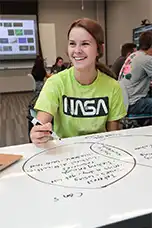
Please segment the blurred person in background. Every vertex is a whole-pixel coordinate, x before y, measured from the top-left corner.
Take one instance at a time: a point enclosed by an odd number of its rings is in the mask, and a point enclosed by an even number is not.
[[[118,57],[112,66],[112,70],[116,75],[118,80],[118,78],[119,74],[122,67],[125,61],[129,55],[137,50],[136,47],[137,46],[133,43],[126,43],[122,45],[121,50],[121,56]]]
[[[44,83],[44,78],[45,78],[47,74],[44,66],[44,62],[43,58],[39,55],[38,54],[35,60],[34,65],[32,69],[31,73],[34,78],[36,82],[36,92],[41,90],[42,87]]]
[[[56,60],[55,64],[51,67],[51,72],[49,73],[53,74],[57,73],[66,69],[66,67],[64,65],[63,58],[61,57],[57,57]]]

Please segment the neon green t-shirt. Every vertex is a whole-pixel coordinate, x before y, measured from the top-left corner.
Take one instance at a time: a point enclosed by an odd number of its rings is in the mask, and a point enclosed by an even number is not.
[[[104,74],[99,71],[96,80],[92,84],[88,85],[82,85],[75,79],[74,74],[74,69],[72,66],[71,68],[58,73],[49,78],[46,82],[40,94],[35,106],[35,110],[40,110],[51,114],[54,118],[54,130],[58,136],[63,137],[69,137],[82,135],[102,132],[106,131],[106,122],[118,120],[122,118],[126,115],[126,112],[123,100],[122,93],[121,89],[118,82],[110,77]]]

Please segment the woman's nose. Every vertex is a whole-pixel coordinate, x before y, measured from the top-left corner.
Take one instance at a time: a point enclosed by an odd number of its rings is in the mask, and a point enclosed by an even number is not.
[[[75,48],[75,50],[73,50],[77,53],[80,53],[82,50],[80,45],[76,45]]]

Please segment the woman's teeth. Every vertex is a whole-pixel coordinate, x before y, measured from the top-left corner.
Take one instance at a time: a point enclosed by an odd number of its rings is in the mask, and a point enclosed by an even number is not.
[[[84,57],[74,57],[75,60],[84,60],[86,58]]]

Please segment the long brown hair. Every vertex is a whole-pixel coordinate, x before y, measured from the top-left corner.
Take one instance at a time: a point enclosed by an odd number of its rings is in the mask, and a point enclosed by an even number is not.
[[[67,35],[69,40],[69,35],[71,31],[74,27],[79,27],[84,28],[87,32],[91,34],[91,35],[95,40],[97,44],[98,55],[96,59],[96,68],[100,70],[102,72],[115,79],[116,79],[116,75],[109,69],[109,67],[104,64],[100,62],[99,63],[99,59],[103,56],[102,47],[103,42],[104,44],[104,33],[102,27],[95,21],[88,18],[81,18],[83,19],[79,19],[73,22],[70,27]]]

